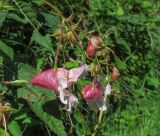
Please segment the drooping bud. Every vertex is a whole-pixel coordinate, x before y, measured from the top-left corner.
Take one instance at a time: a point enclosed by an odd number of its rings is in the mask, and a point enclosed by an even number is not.
[[[92,37],[91,37],[90,41],[88,43],[87,50],[86,48],[86,53],[88,57],[93,57],[96,53],[97,52],[99,47],[101,46],[102,42],[101,38],[94,36]]]
[[[119,71],[115,66],[112,71],[112,73],[111,77],[114,82],[120,75]]]
[[[84,99],[87,100],[99,101],[102,100],[103,96],[103,90],[102,86],[99,82],[95,82],[92,84],[90,84],[83,88],[82,93]]]

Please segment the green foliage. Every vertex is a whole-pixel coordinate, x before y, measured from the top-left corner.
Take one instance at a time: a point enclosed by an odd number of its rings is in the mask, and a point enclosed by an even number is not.
[[[47,102],[55,99],[55,95],[51,92],[48,90],[46,90],[41,88],[35,87],[37,88],[32,88],[24,89],[24,88],[16,90],[19,92],[17,92],[18,98],[23,98],[27,100],[29,105],[30,106],[32,110],[44,123],[48,125],[51,130],[59,136],[63,136],[66,135],[62,121],[58,119],[53,116],[52,116],[45,112],[42,106]],[[51,105],[50,109],[52,107]]]
[[[7,57],[11,59],[12,60],[13,60],[14,54],[14,53],[13,49],[6,45],[4,42],[0,41],[0,51],[2,56],[0,57],[4,56],[2,57]],[[3,54],[4,54],[4,55],[3,56]]]
[[[0,135],[5,136],[10,136],[9,133],[8,133],[4,130],[0,128]]]
[[[54,135],[63,136],[68,135],[83,136],[92,135],[98,120],[98,113],[91,111],[88,105],[82,98],[81,92],[83,88],[94,80],[96,75],[105,86],[107,74],[112,88],[112,93],[107,99],[107,111],[104,112],[102,120],[98,127],[96,135],[105,136],[159,136],[160,125],[158,121],[160,118],[159,94],[160,80],[160,37],[160,26],[159,28],[160,19],[159,15],[160,9],[160,3],[155,0],[135,0],[125,1],[119,0],[115,1],[111,0],[91,0],[87,1],[61,0],[49,0],[45,1],[41,0],[2,0],[0,3],[0,93],[0,104],[4,105],[8,102],[13,111],[4,113],[6,117],[8,130],[6,133],[1,124],[0,135],[9,136],[9,135],[18,136],[22,135],[27,136],[40,135],[49,136]],[[66,112],[58,97],[52,91],[45,89],[31,86],[30,82],[33,77],[38,73],[53,66],[62,67],[69,69],[79,67],[82,63],[86,63],[93,70],[81,80],[77,81],[74,85],[69,87],[68,90],[72,90],[79,100],[77,108],[71,113]],[[88,58],[85,51],[89,38],[96,35],[100,36],[103,42],[102,47],[93,58]],[[117,67],[120,73],[120,75],[116,81],[111,80],[112,71],[113,67]]]
[[[0,15],[1,20],[0,21],[0,27],[1,27],[6,17],[7,13],[8,12],[1,12]]]
[[[16,121],[11,121],[8,126],[8,128],[10,132],[13,136],[22,136],[23,135],[21,130],[20,127]]]
[[[47,51],[51,53],[52,54],[54,54],[54,51],[52,47],[51,39],[50,39],[49,35],[42,36],[39,32],[34,31],[32,36],[32,40],[33,40],[42,46],[47,49]]]

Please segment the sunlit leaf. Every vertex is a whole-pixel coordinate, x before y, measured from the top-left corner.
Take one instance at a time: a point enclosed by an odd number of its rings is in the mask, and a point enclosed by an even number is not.
[[[8,126],[8,128],[10,132],[13,136],[23,136],[23,134],[18,123],[17,122],[13,120],[13,121],[10,122]]]
[[[121,61],[119,57],[115,56],[115,62],[118,68],[118,69],[123,70],[127,69],[126,68],[126,65],[122,60]]]

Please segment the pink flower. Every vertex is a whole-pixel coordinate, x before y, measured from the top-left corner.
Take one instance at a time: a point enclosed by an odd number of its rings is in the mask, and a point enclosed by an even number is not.
[[[60,99],[62,103],[66,105],[68,111],[71,111],[71,108],[77,105],[78,101],[77,97],[76,97],[71,93],[66,90],[66,88],[67,88],[75,82],[83,75],[90,70],[86,64],[78,68],[74,68],[70,70],[69,70],[62,68],[58,68],[57,71],[52,70],[54,69],[49,69],[36,75],[31,81],[32,85],[34,85],[46,88],[52,90],[56,93],[60,95]]]
[[[84,99],[87,100],[91,100],[97,102],[95,101],[100,101],[103,97],[103,90],[102,86],[99,82],[95,82],[91,84],[90,84],[83,88],[82,93]]]
[[[104,96],[104,94],[106,90],[100,83],[101,82],[96,82],[98,81],[94,82],[90,84],[83,88],[82,93],[83,98],[87,101],[88,104],[91,109],[97,112],[99,110],[97,109],[105,111],[107,109],[105,100],[103,94]]]

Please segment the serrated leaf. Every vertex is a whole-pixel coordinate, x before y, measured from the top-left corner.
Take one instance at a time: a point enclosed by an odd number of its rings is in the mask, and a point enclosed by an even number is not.
[[[45,24],[48,26],[53,28],[53,29],[58,27],[58,26],[60,23],[60,17],[56,16],[54,16],[51,14],[41,12],[40,14],[44,17],[45,21]]]
[[[131,54],[131,50],[128,43],[122,38],[117,38],[116,41],[116,43],[120,45],[124,48],[126,49],[128,54]]]
[[[12,48],[5,44],[4,42],[0,41],[0,56],[5,57],[7,57],[10,58],[12,61],[14,57],[14,52]]]
[[[8,128],[10,132],[13,136],[23,136],[23,134],[20,128],[20,127],[17,122],[13,120],[14,121],[12,121],[8,124]]]
[[[32,35],[32,40],[34,41],[46,49],[48,49],[46,50],[52,54],[54,54],[54,49],[53,51],[51,40],[49,35],[48,34],[44,36],[43,36],[39,33],[40,32],[34,31]]]
[[[118,57],[116,56],[114,57],[116,65],[118,68],[118,69],[123,70],[127,69],[126,68],[126,64]]]
[[[54,94],[49,90],[38,87],[34,87],[34,88],[27,89],[23,88],[18,89],[17,92],[18,97],[21,98],[19,97],[23,98],[28,101],[28,103],[32,110],[43,122],[47,124],[52,131],[59,136],[65,136],[66,134],[62,121],[53,116],[52,116],[43,110],[43,107],[44,103],[49,102],[47,101],[54,100],[56,98]]]
[[[13,13],[8,13],[7,18],[12,19],[18,22],[26,24],[27,22],[25,19],[24,17],[24,19],[19,17],[17,14]]]
[[[62,121],[58,119],[53,116],[49,115],[46,111],[45,113],[42,107],[42,104],[44,104],[40,101],[37,102],[33,104],[30,104],[30,106],[33,112],[35,112],[38,117],[43,120],[43,122],[47,124],[52,131],[59,136],[66,136],[66,133],[64,128],[63,123]]]
[[[36,69],[31,66],[31,65],[20,63],[18,66],[18,79],[30,81],[34,76],[34,75],[38,74],[37,73]]]

